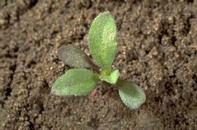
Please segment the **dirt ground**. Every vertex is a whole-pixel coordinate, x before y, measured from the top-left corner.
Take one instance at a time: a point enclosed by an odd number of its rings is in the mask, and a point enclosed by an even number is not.
[[[0,0],[0,130],[197,130],[197,0],[134,0]],[[96,15],[105,10],[109,10],[114,15],[118,29],[118,53],[113,66],[121,71],[121,78],[135,81],[144,89],[147,96],[146,103],[137,110],[130,110],[124,106],[119,97],[117,92],[111,92],[110,86],[99,82],[97,86],[99,94],[94,97],[89,96],[81,97],[58,97],[50,94],[50,90],[53,83],[58,76],[64,73],[69,67],[64,65],[57,57],[57,51],[58,47],[64,44],[72,44],[78,46],[88,54],[87,37],[87,33],[91,22]]]

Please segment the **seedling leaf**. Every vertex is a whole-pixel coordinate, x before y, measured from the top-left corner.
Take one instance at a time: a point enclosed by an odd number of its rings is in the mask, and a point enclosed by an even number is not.
[[[105,12],[100,14],[94,19],[94,20],[91,25],[88,36],[90,52],[91,52],[92,56],[96,61],[97,64],[104,70],[106,70],[111,71],[111,67],[115,56],[117,47],[116,36],[116,27],[114,19],[110,13],[109,12]]]
[[[145,102],[146,98],[145,94],[142,88],[141,88],[137,85],[134,83],[130,81],[118,81],[117,86],[118,84],[119,90],[119,95],[122,101],[125,105],[131,109],[137,109],[139,107]]]
[[[58,58],[64,62],[65,64],[71,66],[69,67],[84,68],[90,68],[91,65],[90,64],[88,60],[88,58],[86,54],[78,48],[75,47],[71,45],[66,45],[68,46],[62,45],[64,46],[61,46],[58,52]]]
[[[62,96],[73,95],[77,96],[78,95],[87,95],[95,86],[98,79],[92,72],[86,69],[71,69],[57,79],[52,87],[51,93],[55,95]]]
[[[120,75],[119,70],[114,70],[113,73],[112,71],[110,75],[102,74],[99,76],[99,79],[107,82],[111,84],[116,84],[117,80],[118,80],[119,76]]]

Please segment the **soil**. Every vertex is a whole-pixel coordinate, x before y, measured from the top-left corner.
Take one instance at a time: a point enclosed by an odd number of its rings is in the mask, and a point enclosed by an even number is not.
[[[59,0],[0,0],[0,110],[0,130],[197,130],[197,0],[170,0],[168,1],[156,0]],[[87,33],[91,22],[96,15],[105,10],[109,10],[114,15],[118,29],[118,53],[113,66],[121,71],[121,78],[135,81],[138,84],[144,89],[147,96],[146,103],[137,110],[129,110],[121,101],[116,91],[111,92],[110,86],[99,82],[97,86],[99,94],[94,97],[90,96],[80,97],[59,97],[50,94],[50,90],[53,83],[59,75],[63,74],[69,67],[64,65],[57,57],[57,50],[61,45],[72,44],[79,47],[88,54],[87,37]]]

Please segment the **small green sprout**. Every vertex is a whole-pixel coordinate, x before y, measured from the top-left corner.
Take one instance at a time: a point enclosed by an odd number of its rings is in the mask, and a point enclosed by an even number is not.
[[[75,68],[67,71],[56,80],[52,87],[51,93],[55,95],[63,96],[67,96],[71,95],[80,96],[89,94],[95,87],[98,80],[104,81],[108,83],[113,85],[118,88],[120,98],[125,105],[131,109],[136,109],[145,102],[146,98],[145,94],[142,88],[141,88],[132,81],[128,81],[120,80],[119,77],[120,74],[118,69],[112,70],[112,64],[114,60],[117,49],[116,32],[116,27],[114,19],[109,12],[105,12],[98,15],[94,20],[91,25],[88,36],[89,48],[93,58],[95,60],[96,64],[82,51],[78,48],[73,47],[75,46],[69,45],[60,47],[58,54],[59,58],[66,64],[70,66]],[[93,71],[86,69],[91,67]]]

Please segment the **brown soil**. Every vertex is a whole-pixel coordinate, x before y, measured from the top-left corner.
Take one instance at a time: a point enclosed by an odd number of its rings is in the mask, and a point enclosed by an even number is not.
[[[108,130],[197,130],[197,0],[173,0],[169,2],[160,0],[94,0],[25,0],[0,0],[0,130],[65,130],[69,129],[78,130],[82,129],[86,130],[91,129]],[[84,97],[57,97],[50,94],[51,87],[55,79],[70,67],[63,65],[63,62],[57,59],[57,49],[60,45],[67,44],[73,44],[88,52],[87,47],[87,33],[91,22],[96,15],[105,10],[109,10],[115,17],[118,29],[119,52],[113,66],[121,70],[121,78],[126,79],[133,80],[143,87],[147,96],[147,100],[145,104],[137,110],[130,110],[124,106],[118,96],[117,92],[110,92],[109,86],[102,83],[97,84],[99,94],[95,97],[88,96]]]

